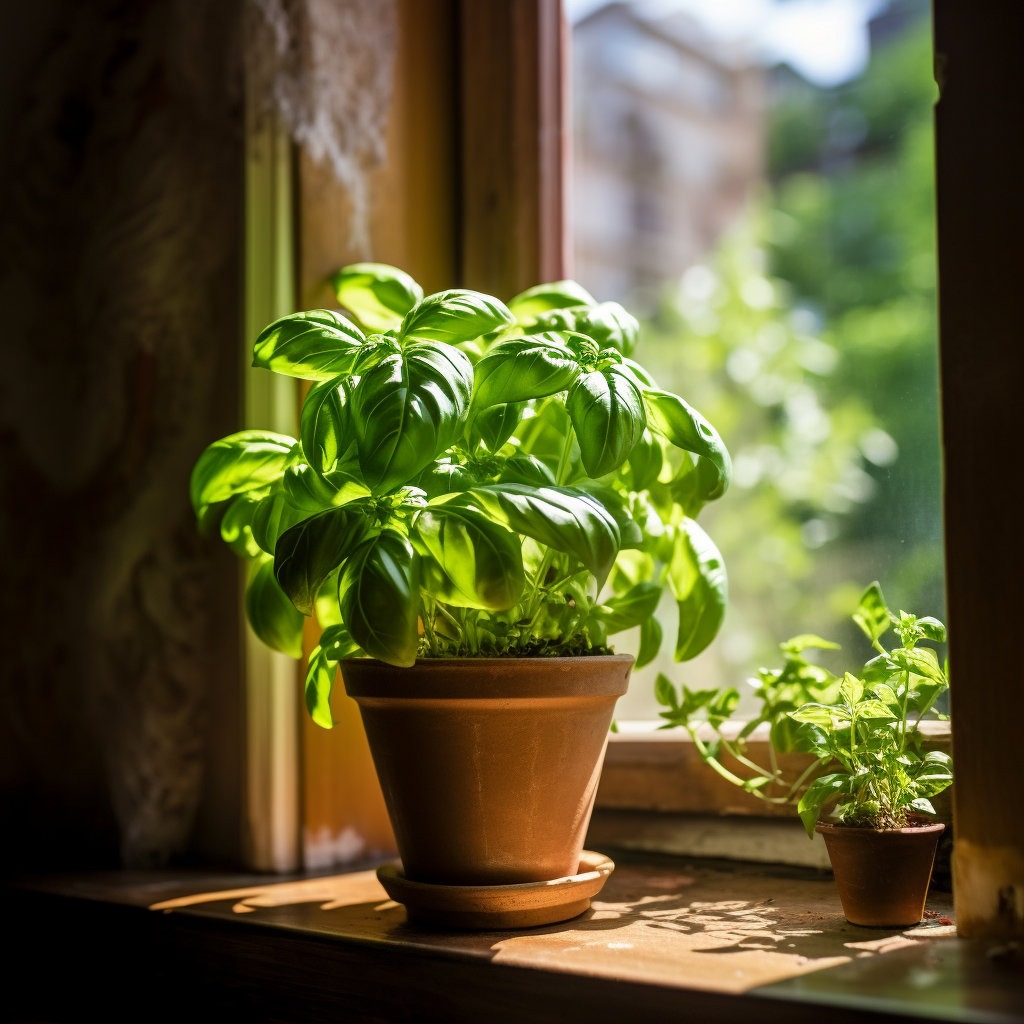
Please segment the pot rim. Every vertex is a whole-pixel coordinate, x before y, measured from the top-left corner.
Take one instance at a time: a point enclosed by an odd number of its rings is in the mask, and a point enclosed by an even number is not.
[[[370,658],[341,659],[339,665],[346,694],[356,699],[409,699],[414,700],[449,699],[499,701],[514,699],[560,699],[565,698],[616,699],[626,693],[635,659],[631,654],[517,658],[487,657],[420,659],[411,667],[398,667]]]
[[[820,823],[815,824],[815,831],[823,835],[835,834],[892,836],[903,834],[919,835],[933,833],[940,833],[945,830],[946,826],[945,822],[923,822],[919,824],[914,824],[895,829],[873,828],[847,825],[840,823]]]

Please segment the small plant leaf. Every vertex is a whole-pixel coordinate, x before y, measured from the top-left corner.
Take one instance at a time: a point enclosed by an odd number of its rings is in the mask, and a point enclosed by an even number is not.
[[[850,775],[842,773],[834,773],[818,777],[810,784],[798,801],[797,811],[809,837],[813,839],[815,827],[826,805],[839,796],[849,794],[852,788]]]

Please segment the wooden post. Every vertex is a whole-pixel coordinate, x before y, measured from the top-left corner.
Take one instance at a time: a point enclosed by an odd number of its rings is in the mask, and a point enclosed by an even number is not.
[[[1024,31],[1024,9],[1014,0],[996,0],[980,5],[934,0],[936,67],[941,96],[936,109],[936,141],[941,379],[945,465],[946,550],[953,751],[955,765],[953,874],[958,928],[963,937],[1024,937],[1024,818],[1021,814],[1024,767],[1020,754],[1020,623],[1024,575],[1016,481],[1022,461],[1017,445],[1020,429],[1021,383],[1024,378],[1020,294],[1024,265],[1021,242],[1024,231],[1024,153],[1019,125],[1024,76],[1019,50]]]

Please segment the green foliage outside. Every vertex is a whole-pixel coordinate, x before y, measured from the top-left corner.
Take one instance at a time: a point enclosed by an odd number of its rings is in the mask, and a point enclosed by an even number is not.
[[[689,270],[644,330],[650,364],[664,378],[670,370],[719,428],[734,457],[734,490],[707,518],[728,562],[733,583],[715,671],[743,672],[772,654],[777,639],[802,622],[810,631],[835,633],[865,574],[884,579],[898,606],[944,608],[937,358],[932,109],[937,93],[932,71],[930,23],[925,6],[916,24],[879,46],[863,76],[834,90],[822,90],[803,83],[780,88],[769,127],[769,183],[750,218],[725,239],[708,265]]]

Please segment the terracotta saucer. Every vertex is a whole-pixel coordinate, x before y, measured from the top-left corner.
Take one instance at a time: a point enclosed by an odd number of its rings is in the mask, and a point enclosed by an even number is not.
[[[405,906],[410,922],[459,929],[502,929],[540,926],[572,919],[589,909],[592,897],[599,892],[614,868],[613,860],[602,854],[583,850],[577,874],[547,881],[489,886],[455,886],[416,882],[405,878],[399,861],[390,862],[377,868],[377,877],[390,898]]]

